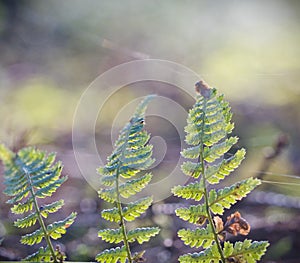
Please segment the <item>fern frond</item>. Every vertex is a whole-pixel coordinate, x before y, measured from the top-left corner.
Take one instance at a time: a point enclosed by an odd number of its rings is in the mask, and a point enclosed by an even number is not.
[[[119,247],[115,248],[107,249],[97,255],[96,256],[96,260],[101,263],[115,263],[119,262],[122,263],[126,263],[127,257],[127,253],[125,247],[123,246],[124,247]]]
[[[185,141],[189,147],[183,150],[180,154],[187,159],[181,166],[182,172],[188,176],[193,177],[196,181],[185,186],[176,186],[172,189],[172,193],[176,196],[197,201],[200,204],[192,205],[187,208],[178,208],[175,212],[178,217],[190,223],[198,225],[206,224],[206,227],[193,229],[182,229],[178,231],[179,237],[183,240],[185,244],[191,247],[198,247],[202,246],[207,249],[199,253],[187,254],[180,257],[179,261],[183,263],[202,262],[213,263],[220,262],[224,263],[229,262],[247,262],[245,261],[231,261],[225,257],[221,243],[226,238],[225,231],[236,235],[239,234],[247,235],[250,230],[250,225],[242,218],[238,212],[227,218],[225,225],[220,217],[212,217],[216,214],[222,215],[225,209],[228,209],[239,200],[244,197],[260,184],[260,180],[251,178],[244,180],[224,189],[217,190],[213,189],[209,191],[208,185],[217,184],[227,176],[229,176],[241,163],[245,156],[246,151],[243,149],[238,150],[233,156],[226,158],[226,155],[232,147],[239,141],[237,136],[229,136],[235,125],[231,122],[232,114],[228,102],[224,101],[223,95],[218,95],[216,89],[211,89],[205,82],[201,81],[196,84],[196,90],[200,94],[196,97],[196,101],[192,108],[189,112],[185,129],[186,134]]]
[[[234,245],[229,242],[225,242],[224,247],[224,255],[227,259],[232,261],[235,262],[250,263],[254,263],[261,259],[261,257],[265,254],[266,250],[269,245],[269,243],[265,241],[259,241],[261,242],[256,241],[252,242],[252,241],[247,239],[242,242],[236,242]]]
[[[191,247],[202,247],[206,248],[210,246],[211,246],[214,241],[214,235],[212,227],[208,224],[205,228],[197,228],[193,230],[187,229],[182,229],[178,231],[178,235],[184,243],[185,244],[190,246]]]
[[[120,134],[114,145],[114,149],[112,153],[107,159],[107,164],[96,171],[102,176],[101,183],[107,188],[101,188],[98,192],[100,198],[115,205],[113,208],[103,210],[101,214],[104,219],[114,222],[119,224],[120,228],[116,229],[106,229],[98,231],[98,236],[108,243],[118,243],[123,242],[124,246],[121,248],[106,250],[96,256],[96,261],[109,263],[118,261],[123,262],[127,260],[130,263],[135,262],[134,257],[131,253],[129,243],[136,241],[141,244],[150,240],[150,238],[158,234],[159,228],[138,228],[133,230],[127,231],[125,221],[132,221],[146,211],[152,203],[152,197],[143,198],[125,205],[121,204],[121,198],[128,198],[136,194],[146,187],[152,178],[152,173],[147,173],[138,177],[132,178],[147,169],[153,164],[154,160],[152,157],[152,145],[147,144],[150,138],[148,133],[143,130],[146,107],[152,96],[148,96],[140,103],[131,119],[120,132]]]
[[[25,235],[21,237],[21,244],[33,245],[40,243],[44,238],[47,244],[47,249],[41,248],[38,251],[26,259],[51,262],[49,261],[59,262],[58,256],[61,257],[54,249],[50,238],[55,239],[59,238],[66,232],[66,228],[70,226],[75,221],[76,213],[73,213],[68,217],[62,221],[56,222],[47,226],[43,220],[51,213],[57,212],[64,204],[63,200],[56,201],[45,205],[39,204],[39,199],[51,196],[60,187],[62,183],[66,181],[67,177],[61,176],[62,168],[61,162],[55,162],[55,153],[49,154],[31,147],[24,148],[15,153],[6,148],[4,145],[0,145],[0,157],[5,167],[4,183],[6,186],[5,193],[11,197],[7,202],[14,205],[10,210],[16,214],[23,215],[23,217],[16,220],[14,224],[20,228],[30,227],[35,225],[38,221],[40,227],[33,232]]]

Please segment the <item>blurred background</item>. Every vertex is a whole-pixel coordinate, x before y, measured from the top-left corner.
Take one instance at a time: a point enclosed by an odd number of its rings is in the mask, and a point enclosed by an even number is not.
[[[27,145],[35,145],[42,149],[56,152],[65,165],[64,172],[70,178],[56,194],[54,198],[64,198],[66,205],[61,213],[57,215],[57,219],[74,210],[79,213],[77,220],[60,242],[70,261],[93,261],[96,254],[110,246],[97,238],[97,230],[111,226],[100,217],[100,210],[108,206],[99,199],[93,186],[89,185],[81,174],[75,159],[72,146],[72,123],[76,106],[83,92],[96,77],[107,70],[122,63],[139,59],[154,58],[173,61],[191,68],[222,93],[231,104],[234,113],[235,133],[241,138],[237,146],[247,148],[247,157],[238,172],[225,181],[224,185],[252,176],[260,176],[264,181],[247,199],[234,206],[225,216],[236,210],[240,211],[252,227],[249,238],[259,240],[269,239],[271,245],[262,262],[299,262],[300,240],[300,139],[300,26],[300,1],[295,0],[209,1],[142,1],[50,0],[46,1],[30,0],[0,0],[0,140],[15,150]],[[149,82],[135,83],[122,88],[107,101],[96,123],[96,134],[89,134],[82,123],[82,138],[96,135],[98,153],[105,158],[111,150],[111,128],[114,120],[122,107],[138,96],[154,93],[170,98],[186,109],[190,108],[194,102],[192,98],[180,90],[163,83]],[[178,239],[176,232],[179,228],[186,227],[185,223],[174,216],[174,209],[180,204],[185,205],[185,201],[170,197],[155,204],[142,219],[144,225],[160,225],[163,229],[161,234],[146,245],[148,262],[176,262],[179,255],[192,251]],[[13,226],[14,216],[5,202],[8,198],[3,193],[3,175],[0,181],[0,236],[3,240],[0,246],[0,260],[18,260],[36,249],[19,244],[21,232]],[[148,118],[146,127],[152,134],[163,138],[167,151],[152,170],[157,178],[163,178],[173,169],[179,158],[180,140],[178,133],[168,121],[156,118]],[[118,131],[126,121],[125,117],[115,124]],[[98,91],[96,99],[104,94],[106,87]],[[134,244],[133,251],[139,251],[139,246]],[[91,171],[95,171],[96,167],[92,166]]]

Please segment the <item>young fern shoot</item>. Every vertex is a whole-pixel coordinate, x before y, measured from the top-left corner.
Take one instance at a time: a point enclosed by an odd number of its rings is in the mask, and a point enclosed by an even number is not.
[[[45,248],[41,247],[37,252],[25,258],[24,261],[47,262],[62,262],[65,257],[58,245],[55,249],[51,239],[56,240],[66,233],[66,229],[73,223],[76,217],[76,213],[71,213],[68,217],[63,220],[47,225],[44,220],[50,213],[54,213],[63,207],[65,201],[61,200],[47,204],[41,204],[39,200],[53,195],[61,184],[67,180],[67,176],[61,177],[62,165],[59,161],[55,163],[55,154],[51,154],[47,155],[45,152],[37,150],[31,147],[21,149],[16,154],[1,144],[0,147],[0,158],[5,166],[4,183],[6,186],[4,193],[12,198],[6,202],[14,206],[10,209],[14,214],[23,215],[23,217],[18,219],[14,222],[15,226],[22,228],[30,227],[34,225],[38,222],[40,227],[32,233],[22,236],[21,241],[22,244],[30,245],[39,244],[44,239],[47,245]]]
[[[116,223],[120,226],[116,229],[107,229],[101,230],[97,233],[104,241],[117,244],[122,242],[123,246],[104,250],[96,256],[96,260],[103,263],[130,262],[128,263],[141,262],[145,250],[138,253],[132,254],[130,246],[130,243],[136,241],[140,244],[147,242],[161,231],[156,227],[144,227],[131,230],[127,230],[125,222],[134,220],[147,210],[152,203],[152,197],[142,198],[126,205],[122,204],[121,198],[129,198],[142,190],[151,181],[152,173],[147,173],[138,177],[139,172],[147,169],[153,164],[154,160],[152,157],[152,145],[148,144],[150,136],[144,129],[143,131],[145,114],[148,102],[152,99],[153,95],[145,98],[138,106],[133,116],[121,131],[119,137],[115,143],[113,152],[107,159],[107,164],[103,167],[98,168],[98,173],[102,175],[101,184],[106,187],[99,190],[99,197],[104,200],[114,204],[114,208],[102,210],[102,218]]]
[[[189,112],[185,129],[186,133],[186,142],[190,147],[186,149],[181,153],[183,157],[190,159],[182,164],[182,172],[196,181],[184,186],[176,186],[172,189],[173,195],[187,199],[192,199],[200,203],[186,208],[177,208],[176,215],[183,220],[198,226],[194,229],[182,229],[178,231],[178,235],[187,246],[194,247],[202,247],[205,249],[198,253],[186,254],[179,257],[180,263],[192,263],[241,262],[256,263],[265,253],[266,249],[269,244],[265,241],[260,242],[247,240],[233,244],[226,240],[226,233],[247,235],[250,230],[250,225],[236,212],[227,218],[225,225],[220,217],[215,215],[222,215],[225,209],[228,209],[239,200],[244,197],[260,184],[260,179],[249,178],[222,189],[216,190],[210,186],[218,183],[236,169],[244,158],[245,154],[245,149],[238,150],[234,155],[226,160],[225,155],[230,149],[238,141],[238,137],[233,137],[227,136],[232,132],[234,125],[231,121],[232,116],[228,102],[225,102],[222,95],[218,95],[216,89],[212,89],[202,81],[196,83],[196,91],[199,93],[196,98],[196,102],[193,107]]]

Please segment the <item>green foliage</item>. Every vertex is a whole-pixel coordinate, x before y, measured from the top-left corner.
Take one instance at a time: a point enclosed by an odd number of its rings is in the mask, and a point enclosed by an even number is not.
[[[3,192],[11,198],[6,202],[13,205],[11,211],[15,214],[24,216],[15,221],[14,225],[19,228],[25,228],[34,226],[38,220],[40,227],[33,232],[22,236],[21,241],[22,244],[30,245],[39,244],[44,238],[48,246],[45,248],[41,247],[37,252],[27,257],[25,261],[33,261],[58,262],[65,257],[58,249],[54,250],[51,239],[57,239],[66,233],[66,229],[73,223],[76,217],[76,213],[71,213],[66,219],[46,225],[43,219],[56,212],[65,204],[63,200],[56,201],[49,204],[41,204],[40,199],[51,197],[67,178],[66,176],[61,176],[62,166],[60,162],[55,162],[55,154],[48,154],[30,147],[22,149],[17,153],[13,153],[3,145],[0,145],[0,158],[5,166],[4,183],[6,188]]]
[[[99,262],[115,263],[119,262],[121,263],[125,263],[127,259],[127,252],[125,246],[120,247],[122,248],[118,247],[109,249],[107,249],[100,253],[96,256],[96,260]]]
[[[222,251],[227,261],[226,262],[250,263],[254,263],[258,260],[265,254],[268,244],[268,243],[263,241],[259,242],[255,241],[253,242],[247,239],[242,242],[237,242],[233,244],[229,242],[225,242]],[[189,253],[180,257],[180,263],[208,263],[217,262],[221,261],[221,257],[219,253],[218,254],[218,249],[216,243],[207,249],[198,253]]]
[[[98,231],[98,236],[107,242],[117,244],[122,242],[124,246],[105,250],[96,256],[96,261],[105,263],[128,262],[137,262],[143,257],[144,251],[142,251],[136,255],[132,255],[129,243],[136,242],[140,244],[148,241],[159,233],[159,228],[155,227],[150,227],[136,228],[127,232],[125,221],[133,221],[147,210],[152,202],[152,197],[148,197],[139,199],[126,205],[121,204],[121,198],[127,199],[144,189],[152,178],[152,174],[148,173],[140,175],[141,171],[146,170],[153,164],[154,160],[152,157],[152,145],[147,144],[151,136],[143,129],[146,108],[148,103],[152,96],[148,96],[138,106],[133,116],[121,131],[119,137],[115,143],[113,152],[107,159],[106,165],[98,169],[98,173],[102,176],[101,180],[103,187],[99,191],[99,197],[104,200],[113,204],[113,208],[102,210],[102,217],[109,221],[117,223],[119,227],[116,229],[106,229]]]
[[[261,258],[265,252],[269,242],[253,242],[247,240],[233,244],[225,240],[227,232],[234,235],[241,234],[245,235],[249,233],[250,227],[248,223],[237,212],[228,217],[225,226],[222,219],[215,215],[223,215],[224,211],[251,192],[254,188],[260,184],[260,179],[249,178],[219,190],[211,189],[210,185],[217,184],[237,168],[245,157],[245,150],[241,149],[227,159],[226,155],[233,145],[237,143],[238,137],[227,136],[232,132],[234,125],[231,121],[232,114],[228,103],[224,101],[223,96],[218,95],[216,89],[211,89],[208,85],[203,82],[196,83],[196,89],[199,93],[196,98],[196,102],[193,107],[189,112],[185,129],[186,133],[186,143],[190,146],[182,151],[182,157],[189,159],[183,163],[181,168],[184,174],[193,178],[195,181],[184,186],[176,186],[172,189],[173,195],[186,199],[191,199],[200,203],[186,208],[177,208],[176,215],[182,219],[190,223],[201,226],[194,229],[182,229],[178,231],[178,235],[183,241],[187,245],[191,247],[204,247],[203,251],[196,253],[183,255],[178,258],[181,263],[202,262],[212,263],[221,262],[255,262]]]

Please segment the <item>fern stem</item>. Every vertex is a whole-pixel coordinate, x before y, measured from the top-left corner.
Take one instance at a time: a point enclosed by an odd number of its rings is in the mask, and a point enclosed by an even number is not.
[[[124,219],[122,207],[120,198],[119,187],[119,168],[117,169],[116,178],[116,184],[117,202],[117,206],[120,218],[120,225],[122,232],[124,245],[126,249],[128,259],[129,263],[132,263],[132,257],[128,240],[126,228]]]
[[[211,214],[209,206],[209,198],[206,185],[205,170],[205,164],[203,156],[204,150],[204,146],[202,140],[201,141],[200,154],[198,160],[201,164],[201,169],[203,184],[204,192],[205,206],[208,219],[213,231],[214,239],[217,245],[217,248],[221,257],[221,259],[222,263],[226,263],[225,257],[221,246],[215,226],[213,222],[212,214]],[[201,138],[203,138],[204,133],[205,121],[205,113],[207,102],[205,98],[202,120]]]
[[[44,236],[47,244],[50,250],[51,254],[53,258],[54,263],[58,263],[58,261],[55,254],[55,250],[54,249],[48,233],[47,229],[43,220],[41,214],[37,200],[33,187],[33,186],[29,171],[25,168],[23,163],[19,160],[21,169],[25,174],[29,183],[30,187],[30,192],[32,196],[33,200],[33,204],[36,211],[38,221],[44,233]]]

